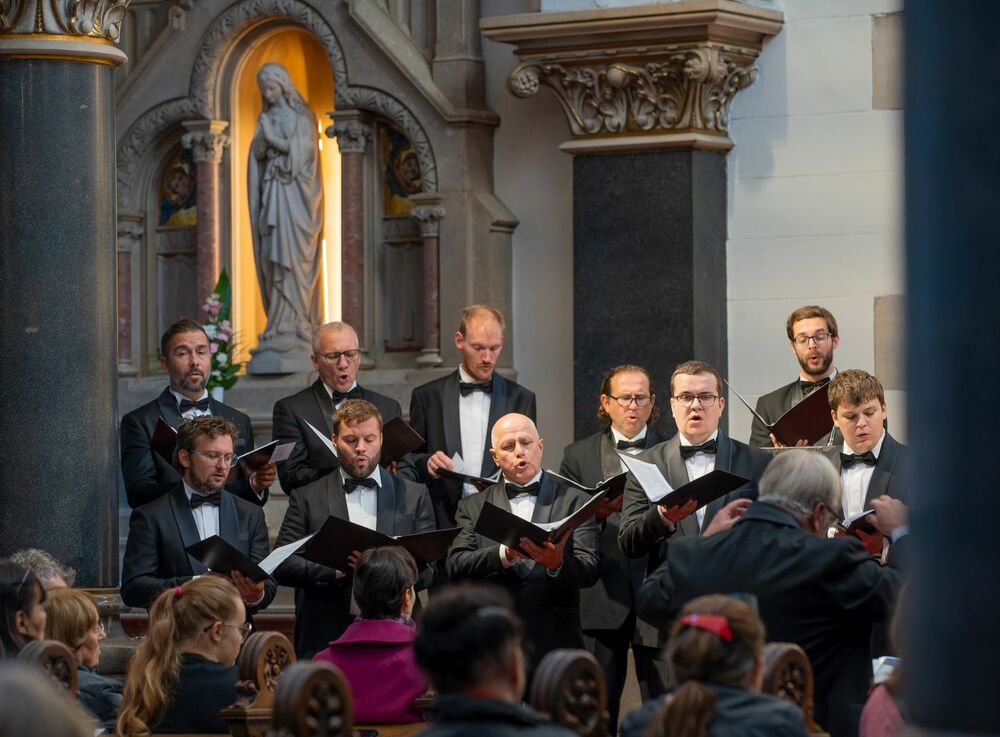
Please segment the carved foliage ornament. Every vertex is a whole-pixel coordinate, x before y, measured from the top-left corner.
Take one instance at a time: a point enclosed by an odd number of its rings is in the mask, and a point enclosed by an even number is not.
[[[509,87],[518,98],[532,96],[543,83],[552,88],[567,114],[574,135],[652,131],[695,130],[725,135],[728,129],[730,104],[736,93],[752,84],[756,77],[756,66],[744,62],[747,57],[737,57],[713,47],[702,47],[679,51],[660,61],[637,66],[621,63],[593,66],[566,66],[556,63],[527,62],[516,67],[510,76]]]
[[[196,161],[221,162],[224,148],[229,145],[230,139],[228,133],[210,131],[191,131],[182,136],[182,145],[186,148],[192,148],[192,158]]]
[[[349,120],[345,121],[335,121],[327,130],[328,135],[332,134],[337,140],[341,153],[346,154],[363,154],[372,135],[372,125],[356,120]]]
[[[121,27],[130,0],[0,0],[0,33],[39,33],[103,39],[116,44],[119,40]]]

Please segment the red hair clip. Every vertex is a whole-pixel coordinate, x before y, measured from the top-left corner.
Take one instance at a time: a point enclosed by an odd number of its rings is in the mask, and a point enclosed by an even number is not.
[[[178,599],[182,597],[183,591],[182,587],[178,585],[174,587],[173,591],[175,600],[176,599]]]
[[[681,623],[685,625],[713,633],[728,642],[732,642],[733,638],[732,631],[726,617],[720,615],[702,614],[690,614],[681,617]]]

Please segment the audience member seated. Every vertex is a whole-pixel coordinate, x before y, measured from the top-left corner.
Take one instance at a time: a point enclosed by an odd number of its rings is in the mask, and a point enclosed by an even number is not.
[[[521,705],[526,680],[522,622],[511,609],[511,600],[501,589],[459,584],[430,597],[430,603],[423,611],[414,645],[416,659],[437,692],[432,724],[419,734],[423,737],[487,737],[521,735],[528,737],[572,737],[574,732],[548,721]]]
[[[46,598],[46,593],[37,577],[29,570],[9,560],[0,559],[0,659],[14,658],[29,641],[44,639],[46,620],[46,613],[43,605]]]
[[[0,737],[92,737],[94,731],[88,717],[65,693],[60,693],[49,679],[36,668],[18,662],[4,662],[0,668]]]
[[[747,735],[774,737],[804,737],[808,734],[801,711],[790,703],[759,693],[763,667],[762,654],[765,636],[763,623],[747,603],[731,596],[709,595],[692,600],[682,609],[680,618],[674,623],[666,652],[678,684],[667,695],[649,701],[626,716],[621,727],[621,737],[740,737]]]
[[[78,699],[81,705],[100,722],[101,726],[109,731],[113,731],[122,701],[122,685],[118,681],[98,674],[96,670],[100,659],[101,643],[106,637],[103,625],[99,622],[96,604],[91,595],[78,589],[63,588],[50,591],[44,605],[47,616],[47,638],[64,643],[73,651],[77,664],[78,686]]]
[[[228,727],[219,712],[236,701],[238,672],[235,662],[250,625],[245,622],[245,607],[236,588],[228,579],[214,575],[205,575],[164,591],[159,595],[150,610],[147,639],[138,647],[130,662],[123,703],[118,720],[118,732],[123,737],[131,737],[156,733],[228,733]]]
[[[44,550],[29,548],[15,552],[11,556],[12,561],[32,571],[46,590],[72,587],[75,580],[76,573],[75,569],[61,565],[56,559]]]
[[[351,688],[353,696],[355,722],[362,723],[420,722],[424,719],[413,702],[427,691],[427,681],[415,663],[412,645],[416,631],[411,616],[416,599],[415,586],[418,576],[416,564],[409,552],[400,547],[384,547],[366,550],[360,557],[354,572],[353,596],[360,611],[360,618],[349,626],[346,632],[313,658],[330,662],[342,670]]]

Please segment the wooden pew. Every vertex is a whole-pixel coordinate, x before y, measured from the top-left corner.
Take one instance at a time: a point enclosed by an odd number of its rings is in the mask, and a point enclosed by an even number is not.
[[[297,660],[290,641],[282,633],[273,632],[257,632],[250,635],[244,644],[238,659],[237,702],[222,711],[221,715],[227,724],[233,737],[264,737],[271,728],[275,689],[283,672]]]
[[[66,690],[76,701],[78,690],[78,683],[77,666],[74,655],[66,645],[60,642],[42,640],[28,643],[19,653],[18,660],[38,668],[43,671],[54,681]]]
[[[771,642],[764,646],[764,671],[762,685],[762,692],[793,703],[801,709],[808,732],[812,735],[826,735],[822,728],[816,724],[813,715],[813,693],[814,685],[812,668],[808,657],[801,647],[792,643]]]
[[[542,658],[534,675],[528,701],[535,710],[554,721],[570,729],[582,737],[596,737],[607,734],[607,691],[604,673],[595,657],[587,651],[574,649],[561,649],[550,652]]]

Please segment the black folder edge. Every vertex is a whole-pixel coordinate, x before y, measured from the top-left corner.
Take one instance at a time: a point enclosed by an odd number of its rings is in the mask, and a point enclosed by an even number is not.
[[[238,570],[244,575],[257,583],[262,582],[269,578],[268,574],[246,556],[218,535],[213,535],[186,548],[187,553],[204,564],[214,572],[230,575],[233,570]]]
[[[383,443],[380,464],[385,467],[421,447],[425,441],[413,428],[400,417],[395,417],[383,425]],[[398,437],[398,441],[393,440]]]
[[[460,531],[461,528],[449,528],[405,535],[395,538],[331,515],[327,519],[322,527],[298,554],[307,560],[345,572],[349,570],[348,557],[354,550],[363,550],[374,547],[396,545],[406,548],[420,565],[430,563],[440,558]],[[338,547],[348,540],[361,538],[361,545],[345,545],[346,551],[340,550],[331,555],[326,555],[324,550],[327,546],[323,544],[328,536],[338,541]],[[433,551],[433,555],[426,552],[428,548]]]
[[[843,519],[838,521],[837,526],[843,531],[849,534],[853,535],[859,530],[869,534],[875,534],[877,530],[869,519],[875,512],[875,510],[866,510],[847,525]]]
[[[443,477],[471,484],[480,492],[499,482],[499,477],[491,479],[460,473],[450,470],[442,468],[438,470],[438,474]]]
[[[830,433],[834,425],[829,405],[828,392],[829,383],[825,385],[815,390],[783,414],[769,428],[781,442],[788,446],[794,445],[797,439],[790,440],[783,435],[780,427],[785,419],[795,413],[801,413],[805,411],[812,411],[812,405],[821,404],[825,410],[825,418],[829,423],[822,434],[815,438],[806,438],[811,445]]]
[[[698,509],[750,483],[750,479],[719,469],[717,469],[670,492],[656,503],[665,507],[682,505],[689,499],[695,499],[698,503]]]
[[[168,424],[162,416],[159,416],[150,439],[150,443],[153,449],[157,451],[171,463],[174,449],[176,444],[177,431]]]
[[[542,545],[553,538],[552,534],[525,520],[489,502],[485,502],[474,527],[476,533],[502,544],[525,555],[528,555],[520,546],[520,539],[525,536],[537,544]]]
[[[756,418],[787,447],[793,447],[797,439],[790,443],[783,437],[778,429],[778,425],[788,416],[811,398],[822,392],[821,396],[827,395],[828,384],[815,391],[785,412],[773,423],[768,423],[730,383],[723,378],[723,383]],[[829,427],[824,434],[828,434],[833,427],[833,421],[831,415]],[[823,437],[821,436],[815,439],[809,439],[810,447]],[[826,405],[830,406],[827,398]]]
[[[248,475],[253,471],[266,465],[269,461],[275,450],[281,441],[276,439],[264,445],[247,452],[239,456],[238,461],[231,469],[226,481],[227,485],[233,483],[244,475]]]
[[[624,491],[628,476],[628,471],[624,471],[600,482],[600,483],[592,487],[584,485],[570,478],[561,475],[551,470],[546,470],[545,473],[561,484],[569,486],[593,495],[605,490],[609,490],[605,498],[613,500],[622,495]]]

